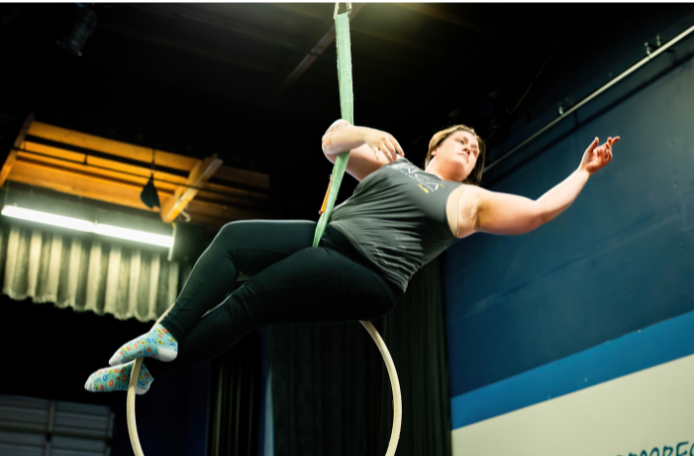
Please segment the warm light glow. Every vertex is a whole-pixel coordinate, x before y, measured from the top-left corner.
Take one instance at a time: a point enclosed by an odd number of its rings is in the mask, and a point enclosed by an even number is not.
[[[94,224],[94,232],[101,235],[124,239],[166,247],[171,247],[173,244],[173,237],[124,228],[103,224]]]
[[[2,215],[15,218],[86,232],[91,232],[102,235],[148,244],[166,247],[171,247],[174,241],[173,237],[113,226],[59,215],[12,206],[5,205],[1,212]]]
[[[5,216],[22,219],[45,224],[87,232],[93,232],[93,222],[42,212],[18,207],[5,205],[1,213]]]

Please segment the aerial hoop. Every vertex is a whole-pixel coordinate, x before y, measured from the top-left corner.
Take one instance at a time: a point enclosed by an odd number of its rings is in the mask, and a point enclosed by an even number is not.
[[[128,429],[134,454],[137,456],[144,456],[144,454],[140,443],[137,429],[135,408],[136,388],[143,360],[142,356],[136,359],[130,375],[127,394],[127,408],[126,412]],[[163,320],[171,308],[169,308],[163,313],[155,323],[152,329]]]
[[[359,321],[369,333],[376,344],[381,354],[386,365],[390,380],[392,389],[394,414],[391,435],[388,447],[386,452],[386,456],[394,456],[397,448],[401,429],[402,413],[402,403],[401,392],[398,378],[394,363],[386,346],[380,335],[373,325],[368,321]]]
[[[353,101],[349,31],[349,13],[351,9],[351,3],[347,3],[347,9],[346,13],[338,14],[340,4],[336,2],[334,15],[335,21],[336,40],[338,59],[338,75],[342,118],[353,124]],[[360,321],[378,347],[386,366],[390,380],[392,389],[394,410],[393,423],[389,445],[386,452],[386,456],[394,456],[400,436],[402,416],[402,403],[401,392],[397,374],[393,361],[387,348],[380,335],[372,324],[367,321]],[[331,180],[325,199],[325,208],[317,225],[313,247],[317,246],[323,234],[332,211],[347,163],[349,156],[349,152],[343,152],[337,155]],[[137,358],[132,369],[128,387],[127,400],[127,423],[133,449],[135,456],[144,456],[139,439],[136,422],[135,407],[136,387],[142,365],[143,359]],[[169,308],[157,321],[154,326],[160,323],[169,311]]]
[[[398,444],[401,429],[402,413],[402,402],[400,386],[395,366],[391,356],[385,344],[380,335],[371,322],[367,321],[360,321],[375,343],[383,358],[390,380],[392,389],[394,413],[392,430],[388,447],[386,452],[386,456],[394,456]],[[136,359],[130,376],[127,395],[127,424],[133,450],[135,456],[145,456],[140,443],[137,428],[135,407],[136,391],[137,382],[143,361],[142,357]],[[168,308],[162,316],[158,319],[153,327],[160,323],[169,311]]]

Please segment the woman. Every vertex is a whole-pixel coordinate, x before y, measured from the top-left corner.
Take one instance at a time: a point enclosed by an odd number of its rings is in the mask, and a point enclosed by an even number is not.
[[[555,218],[573,202],[591,175],[609,163],[617,137],[600,146],[597,137],[588,147],[577,170],[537,200],[485,190],[477,186],[481,179],[485,152],[484,143],[470,127],[458,125],[436,133],[430,141],[425,172],[404,159],[404,152],[393,136],[379,130],[354,126],[340,119],[331,126],[323,137],[323,152],[331,162],[340,151],[351,150],[347,172],[360,182],[352,197],[336,208],[318,248],[311,248],[316,224],[308,221],[243,221],[226,224],[198,261],[175,304],[165,318],[151,331],[123,345],[110,359],[110,366],[91,374],[84,387],[90,391],[127,390],[128,378],[136,357],[145,357],[136,392],[144,395],[155,378],[215,356],[227,350],[242,336],[260,325],[288,322],[328,322],[375,319],[390,311],[416,271],[434,258],[453,242],[479,231],[506,235],[526,233]],[[228,297],[240,271],[254,276]]]

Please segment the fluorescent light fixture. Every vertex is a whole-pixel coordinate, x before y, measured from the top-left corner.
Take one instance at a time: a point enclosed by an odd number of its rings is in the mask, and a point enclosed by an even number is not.
[[[94,222],[29,209],[6,205],[0,213],[5,216],[81,231],[86,232],[92,232],[101,235],[170,248],[173,244],[174,240],[172,236],[161,235]]]

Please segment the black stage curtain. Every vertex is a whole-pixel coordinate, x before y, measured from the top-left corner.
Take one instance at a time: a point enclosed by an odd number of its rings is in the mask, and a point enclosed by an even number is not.
[[[387,372],[380,353],[368,334],[358,322],[339,324],[301,324],[272,326],[268,330],[272,378],[275,456],[323,456],[384,455],[389,442],[393,417],[392,392]],[[410,283],[407,292],[388,316],[373,323],[382,335],[395,362],[401,386],[403,403],[403,420],[397,455],[451,456],[451,432],[448,371],[442,286],[441,264],[437,259],[421,270]]]
[[[260,388],[262,359],[260,334],[255,331],[238,341],[233,348],[213,360],[211,374],[208,438],[208,456],[258,456],[259,418],[261,393]]]

